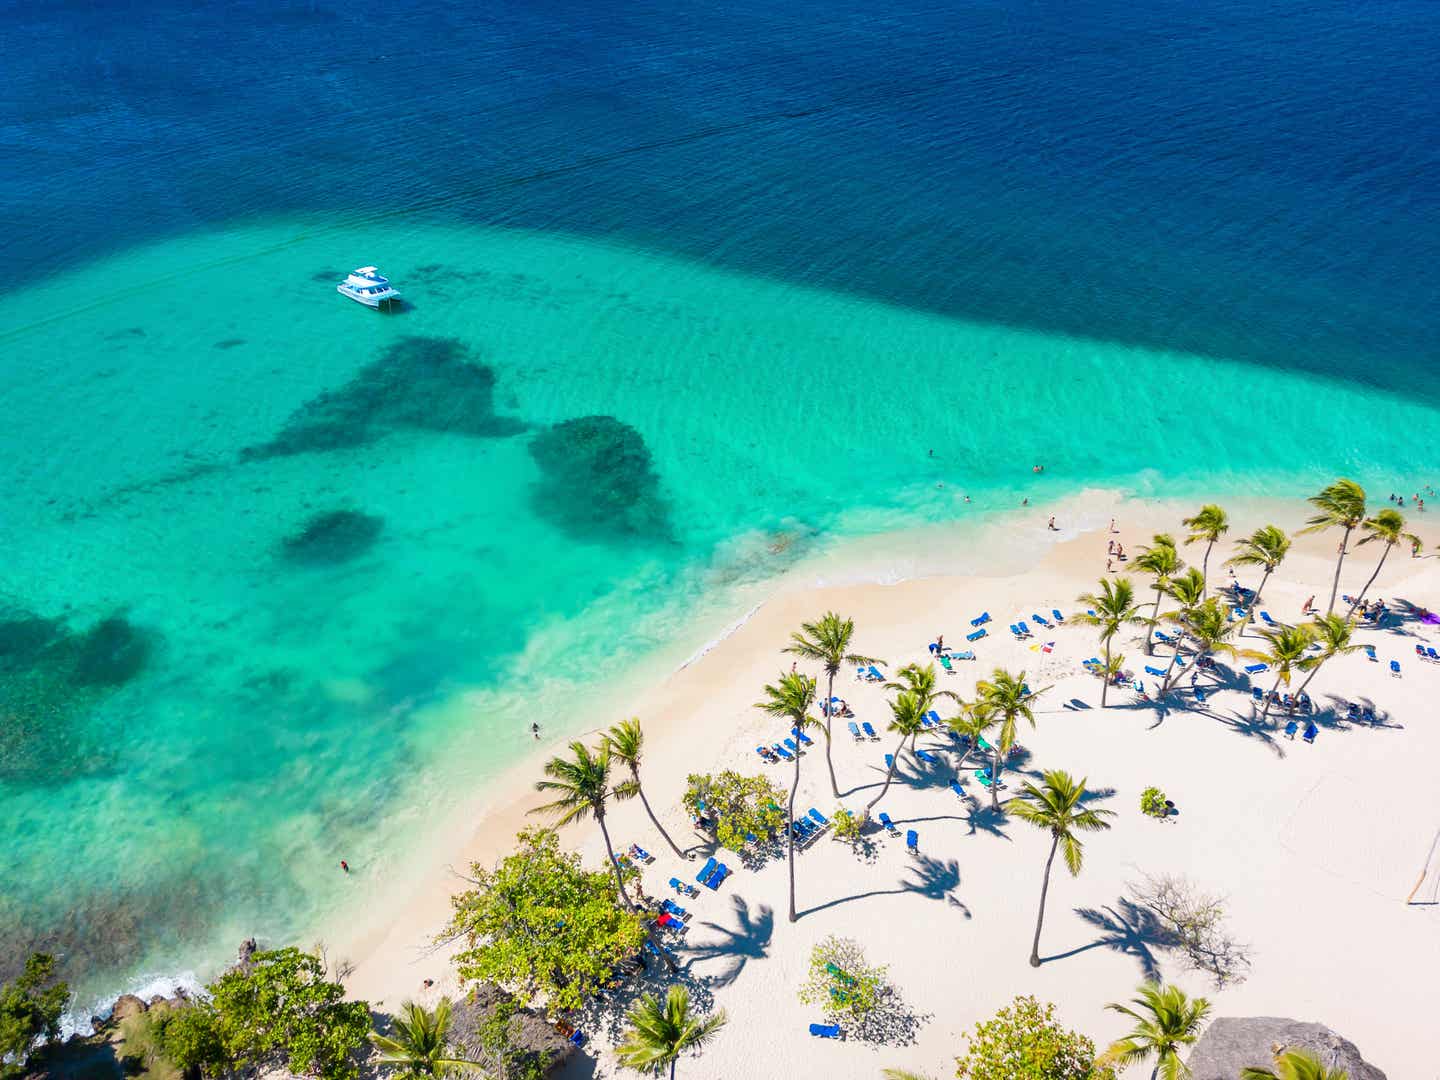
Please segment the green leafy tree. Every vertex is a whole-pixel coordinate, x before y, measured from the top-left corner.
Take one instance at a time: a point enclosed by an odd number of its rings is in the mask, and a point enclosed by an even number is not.
[[[639,770],[643,753],[644,737],[638,718],[632,718],[613,725],[604,738],[613,759],[628,769],[631,777],[630,785],[638,796],[647,815],[656,829],[677,856],[685,858],[685,854],[676,844],[655,815],[649,803],[640,780]]]
[[[452,1015],[452,1001],[443,996],[433,1011],[411,1001],[403,1002],[399,1015],[393,1019],[393,1035],[370,1033],[370,1040],[379,1052],[378,1059],[382,1064],[399,1067],[401,1078],[442,1078],[480,1067],[480,1063],[454,1055],[449,1044],[448,1034]]]
[[[1147,619],[1146,649],[1147,655],[1153,655],[1154,649],[1153,630],[1158,626],[1160,605],[1171,580],[1184,565],[1177,552],[1174,538],[1169,534],[1154,534],[1152,546],[1142,548],[1142,552],[1136,561],[1137,568],[1151,574],[1156,595],[1152,615]]]
[[[770,715],[784,718],[793,727],[801,731],[818,726],[816,721],[807,714],[815,700],[816,684],[814,679],[796,672],[782,673],[775,684],[767,684],[764,688],[766,699],[755,706]],[[793,779],[787,804],[786,821],[789,886],[789,921],[793,923],[798,919],[795,900],[795,859],[794,806],[799,782],[802,753],[796,752],[793,756]]]
[[[50,954],[35,952],[28,957],[21,973],[12,981],[0,987],[0,1077],[6,1080],[24,1074],[26,1061],[37,1042],[55,1039],[59,1032],[59,1020],[70,1000],[69,985],[54,978],[55,962]]]
[[[1241,635],[1259,606],[1264,589],[1270,577],[1282,562],[1290,550],[1291,538],[1281,529],[1273,524],[1257,528],[1250,536],[1237,541],[1237,553],[1225,561],[1227,565],[1238,566],[1260,567],[1263,571],[1261,581],[1248,607],[1245,619],[1240,630]]]
[[[1363,522],[1361,527],[1365,534],[1359,541],[1359,545],[1377,543],[1381,544],[1381,555],[1371,576],[1352,602],[1346,617],[1353,618],[1354,613],[1379,575],[1390,552],[1402,542],[1416,545],[1420,544],[1419,538],[1405,529],[1406,523],[1404,515],[1394,508],[1386,508]]]
[[[1105,668],[1106,676],[1102,689],[1102,708],[1106,707],[1108,688],[1113,676],[1112,651],[1113,640],[1123,627],[1142,623],[1138,606],[1135,602],[1133,583],[1127,576],[1114,579],[1102,578],[1099,583],[1099,592],[1083,594],[1076,600],[1088,609],[1082,614],[1073,615],[1069,621],[1098,628],[1100,638],[1105,650]]]
[[[315,1076],[325,1080],[352,1080],[358,1073],[355,1054],[366,1042],[372,1026],[366,1002],[345,1000],[344,986],[327,978],[321,958],[292,947],[254,953],[247,968],[229,970],[208,986],[209,1000],[200,1007],[209,1012],[226,1059],[239,1070],[280,1066],[294,1074]]]
[[[1363,488],[1352,480],[1339,479],[1308,500],[1318,511],[1307,522],[1301,533],[1319,532],[1339,528],[1342,532],[1331,595],[1327,608],[1327,614],[1333,613],[1342,567],[1351,533],[1366,519],[1366,496]]]
[[[1308,673],[1298,689],[1296,697],[1304,693],[1315,676],[1326,663],[1337,656],[1348,655],[1360,650],[1362,645],[1353,641],[1354,624],[1348,619],[1333,615],[1317,616],[1309,626],[1309,633],[1313,642],[1321,644],[1322,650],[1318,655],[1309,658],[1310,667]]]
[[[850,648],[855,629],[853,619],[843,618],[834,612],[826,612],[817,622],[803,623],[799,632],[791,632],[791,644],[783,651],[823,665],[827,679],[824,714],[825,746],[827,766],[834,796],[840,798],[831,755],[831,711],[828,705],[834,697],[835,679],[843,665],[867,665],[884,662],[855,652]]]
[[[854,844],[860,840],[864,833],[864,817],[855,814],[843,806],[837,806],[832,812],[831,816],[832,834],[835,838]]]
[[[745,776],[730,769],[717,774],[691,774],[688,778],[684,804],[692,815],[708,814],[716,819],[716,838],[723,848],[741,853],[749,842],[749,837],[770,836],[785,823],[785,814],[778,804],[784,797],[783,791],[762,776]]]
[[[1132,1031],[1107,1049],[1103,1059],[1126,1068],[1155,1058],[1151,1079],[1182,1080],[1191,1073],[1180,1057],[1181,1050],[1197,1041],[1211,1008],[1210,1002],[1203,998],[1190,999],[1180,988],[1148,982],[1140,986],[1132,1007],[1116,1003],[1107,1004],[1106,1008],[1131,1018],[1135,1023]]]
[[[978,682],[976,688],[977,698],[969,707],[972,712],[999,725],[992,756],[990,787],[993,807],[999,808],[998,792],[1004,763],[1015,745],[1018,720],[1025,719],[1033,729],[1036,723],[1033,708],[1038,699],[1048,688],[1033,691],[1027,690],[1025,671],[1015,675],[997,666],[989,679]]]
[[[1297,1048],[1283,1050],[1275,1056],[1274,1069],[1250,1066],[1242,1068],[1239,1080],[1349,1080],[1348,1070],[1327,1068],[1312,1051]]]
[[[162,1054],[187,1076],[202,1075],[220,1075],[228,1070],[229,1060],[225,1046],[221,1038],[217,1019],[211,1010],[200,1004],[173,1010],[160,1016],[160,1025],[157,1032]]]
[[[865,807],[866,818],[888,792],[905,742],[924,730],[925,711],[921,700],[914,692],[904,691],[888,703],[893,716],[886,729],[896,733],[899,737],[892,755],[881,790]]]
[[[1086,791],[1084,779],[1077,781],[1061,769],[1044,772],[1041,786],[1026,782],[1019,795],[1007,801],[1007,809],[1021,820],[1050,833],[1052,844],[1046,861],[1030,963],[1032,967],[1040,967],[1039,945],[1052,866],[1057,851],[1063,852],[1065,864],[1072,877],[1079,875],[1083,863],[1083,846],[1077,834],[1081,832],[1102,831],[1111,828],[1105,819],[1114,815],[1110,810],[1089,808],[1083,805],[1088,795],[1092,798],[1101,797]]]
[[[1224,509],[1215,504],[1206,504],[1193,516],[1182,520],[1182,524],[1190,530],[1185,541],[1186,545],[1202,541],[1206,543],[1205,553],[1202,560],[1202,600],[1203,598],[1203,582],[1208,579],[1208,560],[1215,544],[1229,529],[1228,517]]]
[[[861,1023],[879,1009],[892,992],[886,966],[869,964],[860,945],[852,939],[829,935],[812,948],[808,975],[798,992],[799,1000],[804,1004],[817,1007],[833,1022]]]
[[[643,995],[628,1013],[629,1027],[616,1051],[621,1063],[626,1068],[657,1075],[667,1071],[671,1080],[676,1076],[676,1062],[684,1052],[697,1053],[714,1038],[728,1020],[723,1010],[706,1017],[698,1016],[691,1012],[688,991],[681,986],[671,986],[663,1000],[652,994]]]
[[[1262,650],[1240,650],[1241,656],[1271,665],[1276,669],[1276,679],[1270,692],[1266,695],[1261,717],[1262,722],[1267,719],[1274,699],[1281,684],[1289,686],[1293,672],[1308,670],[1318,664],[1318,659],[1307,655],[1313,640],[1311,627],[1307,626],[1283,626],[1276,630],[1261,633],[1268,646]]]
[[[473,863],[469,879],[473,887],[452,897],[453,915],[440,940],[463,943],[454,961],[463,980],[493,982],[515,992],[523,1004],[540,996],[555,1010],[577,1009],[610,982],[615,967],[638,952],[646,936],[643,916],[621,905],[612,873],[582,868],[578,854],[561,851],[553,830],[532,828],[517,835],[516,849],[491,869]]]
[[[1095,1044],[1085,1035],[1067,1029],[1054,1018],[1054,1006],[1029,996],[1019,996],[989,1019],[976,1024],[964,1055],[957,1059],[956,1076],[965,1080],[1115,1080],[1114,1070],[1096,1060]]]

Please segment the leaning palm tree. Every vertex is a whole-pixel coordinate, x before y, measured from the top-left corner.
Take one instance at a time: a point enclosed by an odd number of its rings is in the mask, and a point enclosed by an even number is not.
[[[727,1022],[723,1009],[706,1018],[693,1015],[690,1010],[688,991],[681,986],[671,986],[663,1001],[653,994],[644,994],[626,1015],[630,1025],[616,1049],[622,1067],[657,1075],[667,1071],[671,1080],[676,1076],[676,1063],[682,1053],[700,1051]]]
[[[984,715],[966,704],[956,716],[947,721],[948,727],[965,741],[965,748],[956,766],[957,774],[966,768],[971,755],[979,749],[985,734],[998,720],[994,717]]]
[[[1207,546],[1202,561],[1202,574],[1208,580],[1208,560],[1215,544],[1229,529],[1228,516],[1222,507],[1212,504],[1206,504],[1193,516],[1182,520],[1182,524],[1191,530],[1184,543],[1188,544],[1204,540]]]
[[[1236,625],[1230,621],[1218,598],[1212,597],[1189,610],[1184,630],[1195,650],[1195,663],[1216,652],[1234,655],[1237,649],[1227,641],[1236,631]],[[1167,694],[1184,670],[1172,664],[1171,670],[1162,684],[1161,695]]]
[[[819,724],[807,714],[816,699],[816,680],[795,671],[781,674],[776,684],[764,686],[766,700],[754,706],[769,714],[786,718],[792,726],[802,731]],[[795,905],[794,816],[794,805],[799,782],[801,754],[798,747],[794,756],[794,771],[787,809],[787,836],[789,875],[789,920],[794,923],[798,918]]]
[[[851,651],[851,642],[854,632],[853,619],[843,618],[833,612],[826,612],[816,623],[802,623],[800,632],[791,632],[791,644],[783,651],[823,664],[827,677],[827,692],[823,709],[826,737],[826,760],[834,796],[840,798],[831,757],[831,712],[834,695],[834,683],[841,666],[846,664],[865,665],[883,662]]]
[[[1278,526],[1266,525],[1256,529],[1251,535],[1238,541],[1236,554],[1225,561],[1228,566],[1259,566],[1263,571],[1261,582],[1247,608],[1247,614],[1240,630],[1241,636],[1260,603],[1261,594],[1269,578],[1287,555],[1291,545],[1291,538]]]
[[[443,996],[432,1012],[412,1001],[404,1001],[399,1015],[393,1019],[393,1034],[388,1036],[373,1032],[369,1036],[371,1043],[379,1050],[378,1061],[384,1064],[401,1066],[403,1076],[415,1078],[423,1077],[444,1078],[465,1070],[483,1068],[480,1062],[450,1056],[448,1034],[452,1013],[452,1001]]]
[[[1206,998],[1190,999],[1179,987],[1147,982],[1139,987],[1137,997],[1131,1000],[1135,1008],[1111,1002],[1105,1008],[1135,1020],[1135,1026],[1129,1034],[1111,1045],[1102,1057],[1102,1061],[1127,1067],[1155,1058],[1151,1079],[1182,1080],[1190,1075],[1190,1070],[1180,1058],[1181,1049],[1196,1042],[1212,1006]]]
[[[536,782],[536,791],[555,793],[558,798],[529,812],[553,816],[560,827],[592,816],[599,825],[620,895],[627,907],[633,910],[634,905],[629,896],[606,824],[606,803],[611,800],[620,801],[634,793],[627,785],[611,785],[611,750],[609,744],[603,742],[594,751],[578,740],[569,745],[570,757],[553,757],[544,765],[544,773],[549,779]]]
[[[923,666],[912,663],[900,669],[897,673],[897,681],[884,683],[886,689],[911,693],[916,697],[922,718],[930,710],[938,699],[945,698],[957,703],[961,701],[960,695],[952,691],[938,689],[938,675],[933,662]],[[915,741],[912,737],[912,750]]]
[[[1296,697],[1300,697],[1323,665],[1336,656],[1347,655],[1360,650],[1363,646],[1352,641],[1354,625],[1349,619],[1334,615],[1316,616],[1309,628],[1312,640],[1321,645],[1322,651],[1311,659],[1312,664],[1306,677],[1297,690]]]
[[[655,828],[678,857],[687,858],[684,853],[673,840],[655,815],[646,797],[640,780],[639,769],[642,757],[644,737],[638,718],[632,718],[613,725],[604,738],[612,759],[627,767],[631,778],[628,786],[638,795],[645,810]]]
[[[1106,677],[1102,689],[1101,708],[1106,707],[1108,687],[1111,681],[1112,668],[1111,651],[1114,638],[1124,626],[1140,623],[1139,606],[1135,603],[1133,584],[1127,576],[1114,579],[1100,579],[1099,592],[1082,594],[1076,602],[1087,606],[1085,613],[1072,616],[1070,622],[1097,627],[1105,650],[1105,665]]]
[[[1366,519],[1366,498],[1364,490],[1359,484],[1347,479],[1339,479],[1308,500],[1319,512],[1309,518],[1301,533],[1319,532],[1334,528],[1343,530],[1327,614],[1333,612],[1342,568],[1350,534]]]
[[[1084,778],[1077,782],[1063,770],[1051,770],[1044,773],[1041,787],[1026,781],[1019,795],[1007,800],[1006,808],[1018,818],[1050,833],[1053,842],[1046,861],[1036,927],[1029,961],[1032,967],[1040,967],[1039,945],[1052,866],[1057,851],[1063,850],[1066,865],[1072,876],[1078,876],[1083,864],[1083,845],[1075,833],[1110,829],[1110,825],[1103,819],[1114,815],[1111,811],[1082,806],[1087,796]]]
[[[925,729],[924,721],[927,710],[920,697],[909,690],[900,692],[890,703],[893,718],[887,726],[888,730],[899,733],[899,739],[890,760],[884,784],[880,792],[866,805],[865,812],[867,817],[874,806],[880,802],[888,791],[902,750],[907,739],[912,739]]]
[[[1242,1068],[1239,1080],[1349,1080],[1348,1070],[1327,1068],[1313,1052],[1303,1049],[1284,1049],[1274,1056],[1275,1069],[1250,1066]]]
[[[1241,650],[1240,655],[1275,667],[1277,673],[1275,682],[1265,699],[1264,707],[1260,719],[1265,721],[1281,684],[1288,686],[1295,670],[1305,671],[1316,665],[1316,659],[1306,655],[1313,641],[1312,630],[1307,626],[1282,626],[1278,630],[1266,632],[1261,635],[1269,644],[1265,650]]]
[[[1143,548],[1135,563],[1138,568],[1152,575],[1156,596],[1152,614],[1147,621],[1149,626],[1146,637],[1146,655],[1153,655],[1154,649],[1153,630],[1158,625],[1160,604],[1171,579],[1179,572],[1183,565],[1176,550],[1174,538],[1168,534],[1154,534],[1152,546]]]
[[[1390,551],[1402,542],[1420,544],[1419,538],[1405,529],[1405,516],[1395,509],[1387,508],[1378,512],[1374,517],[1366,519],[1361,526],[1366,534],[1358,541],[1359,545],[1378,542],[1382,545],[1380,558],[1372,574],[1351,604],[1346,617],[1351,618],[1368,591],[1378,577]]]
[[[1192,614],[1204,600],[1205,588],[1205,578],[1202,572],[1193,567],[1169,582],[1166,591],[1179,605],[1175,611],[1166,613],[1164,619],[1177,627],[1177,639],[1174,645],[1171,660],[1162,679],[1162,690],[1167,687],[1181,657],[1181,649]]]
[[[993,807],[999,809],[998,791],[1003,764],[1015,744],[1017,720],[1026,719],[1033,729],[1036,723],[1033,708],[1035,702],[1048,688],[1032,692],[1026,684],[1024,670],[1016,676],[997,666],[989,679],[978,682],[976,686],[977,699],[969,708],[981,717],[1000,725],[992,756],[990,786]]]

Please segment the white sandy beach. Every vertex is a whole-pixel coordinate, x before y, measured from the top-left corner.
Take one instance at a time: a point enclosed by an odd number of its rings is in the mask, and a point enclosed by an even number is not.
[[[681,844],[700,844],[680,803],[686,773],[732,767],[789,785],[789,766],[760,764],[753,747],[784,738],[783,727],[751,706],[790,659],[779,652],[798,623],[832,609],[857,621],[856,649],[898,665],[923,660],[937,633],[958,647],[974,615],[991,612],[990,633],[944,685],[967,697],[995,665],[1026,671],[1031,685],[1052,685],[1037,710],[1038,728],[1018,733],[1029,755],[1009,777],[1012,795],[1026,773],[1059,767],[1113,792],[1113,829],[1087,837],[1085,871],[1075,880],[1056,867],[1037,970],[1027,964],[1047,838],[1029,826],[963,803],[947,788],[959,755],[945,736],[924,738],[944,764],[919,776],[910,757],[880,809],[919,835],[920,860],[906,854],[903,838],[878,832],[869,858],[825,836],[797,857],[799,922],[788,923],[784,857],[751,871],[727,856],[734,873],[720,889],[684,903],[694,916],[678,951],[701,998],[727,1010],[731,1023],[702,1057],[681,1061],[680,1076],[873,1078],[888,1065],[948,1076],[969,1028],[1020,993],[1055,1002],[1061,1019],[1104,1045],[1124,1031],[1104,1003],[1128,999],[1149,962],[1166,978],[1215,1001],[1214,1015],[1280,1015],[1329,1024],[1396,1080],[1437,1076],[1433,1009],[1440,991],[1440,906],[1404,903],[1431,853],[1440,823],[1440,731],[1435,722],[1440,666],[1415,657],[1416,642],[1440,645],[1440,628],[1413,620],[1358,635],[1378,649],[1378,664],[1360,653],[1331,662],[1309,687],[1322,714],[1336,697],[1374,704],[1383,724],[1373,727],[1324,718],[1313,746],[1253,722],[1248,682],[1164,713],[1121,690],[1100,710],[1100,685],[1079,662],[1099,652],[1093,630],[1072,625],[1019,644],[1005,624],[1056,607],[1068,615],[1103,574],[1109,517],[1132,558],[1156,530],[1184,535],[1178,520],[1196,507],[1144,504],[1092,494],[976,536],[938,529],[919,537],[920,545],[967,544],[952,560],[968,572],[881,584],[816,584],[862,577],[887,560],[883,537],[836,561],[792,573],[735,633],[587,727],[600,729],[630,714],[642,719],[648,750],[642,774],[651,803]],[[499,857],[538,800],[528,789],[556,744],[545,743],[476,806],[458,807],[449,847],[363,926],[336,927],[331,950],[355,963],[349,989],[386,1008],[458,991],[447,956],[426,946],[446,918],[458,868]],[[1120,899],[1140,873],[1179,872],[1229,899],[1231,929],[1251,946],[1251,977],[1218,993],[1171,952],[1149,948]],[[872,962],[885,962],[914,1020],[913,1042],[885,1046],[811,1038],[806,1025],[821,1016],[795,999],[813,944],[831,933],[858,939]],[[859,810],[883,781],[887,692],[844,672],[836,689],[883,737],[856,744],[841,721],[835,728],[834,762],[845,804]],[[1297,622],[1306,596],[1327,600],[1338,534],[1301,537],[1265,592],[1263,607],[1280,619]],[[1371,595],[1440,607],[1440,530],[1416,513],[1410,519],[1431,553],[1419,560],[1395,550]],[[646,892],[667,896],[669,876],[693,877],[695,866],[673,858],[635,800],[612,808],[611,831],[620,846],[636,840],[658,858],[644,873]],[[1230,503],[1232,540],[1269,521],[1294,530],[1307,510],[1301,499],[1272,505]],[[819,744],[804,760],[797,807],[835,811]],[[576,1063],[570,1075],[618,1076],[606,1047],[620,1031],[589,1029],[598,1062]],[[1154,783],[1178,805],[1178,818],[1160,823],[1138,812],[1139,791]],[[1358,591],[1379,551],[1352,545],[1341,592]],[[563,833],[596,866],[604,861],[598,830],[587,824]],[[1227,581],[1225,541],[1211,558],[1211,581]],[[1116,641],[1136,671],[1146,662],[1138,643]],[[1180,554],[1197,566],[1204,546],[1189,545]],[[1439,860],[1421,893],[1432,898]],[[1054,639],[1048,656],[1030,646]],[[1142,600],[1148,581],[1132,574]],[[1052,511],[1062,531],[1044,529]]]

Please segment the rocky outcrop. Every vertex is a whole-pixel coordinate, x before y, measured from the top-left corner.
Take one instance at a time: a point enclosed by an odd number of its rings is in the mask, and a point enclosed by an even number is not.
[[[1304,1049],[1316,1054],[1327,1068],[1347,1071],[1349,1080],[1387,1080],[1384,1072],[1365,1061],[1355,1045],[1324,1025],[1276,1017],[1221,1018],[1213,1021],[1193,1049],[1188,1062],[1194,1080],[1235,1080],[1245,1066],[1271,1067],[1276,1054],[1287,1049]]]
[[[513,1046],[522,1051],[532,1064],[538,1065],[547,1076],[561,1066],[575,1051],[575,1046],[539,1014],[528,1009],[518,1009],[510,1019],[510,1038]],[[479,1032],[484,1022],[500,1003],[510,1001],[510,995],[492,984],[484,983],[478,985],[462,999],[455,1002],[450,1031],[455,1043],[466,1050],[468,1056],[477,1056],[480,1048]]]

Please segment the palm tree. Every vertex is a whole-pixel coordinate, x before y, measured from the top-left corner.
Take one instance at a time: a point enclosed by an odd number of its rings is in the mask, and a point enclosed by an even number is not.
[[[772,716],[781,716],[801,730],[819,725],[808,714],[809,709],[815,702],[816,682],[813,678],[794,672],[782,673],[776,684],[763,687],[768,699],[755,705]],[[798,918],[795,905],[794,806],[799,782],[801,755],[797,748],[794,758],[794,774],[787,807],[787,837],[789,872],[789,919],[793,924]]]
[[[1239,1080],[1348,1080],[1348,1071],[1324,1066],[1317,1055],[1306,1049],[1286,1049],[1275,1055],[1275,1069],[1249,1066],[1242,1068]]]
[[[1335,656],[1352,654],[1362,648],[1361,644],[1351,642],[1354,625],[1349,619],[1334,615],[1316,616],[1309,628],[1312,639],[1323,647],[1319,655],[1312,657],[1309,672],[1297,691],[1297,699],[1303,693],[1323,665]]]
[[[1267,525],[1258,528],[1248,537],[1243,538],[1237,542],[1237,553],[1225,561],[1227,565],[1256,566],[1263,568],[1262,579],[1248,608],[1248,613],[1240,630],[1241,635],[1259,605],[1262,592],[1269,578],[1288,553],[1291,543],[1289,536],[1277,526]]]
[[[1052,866],[1057,850],[1063,850],[1066,865],[1073,877],[1079,875],[1083,860],[1083,847],[1076,832],[1101,831],[1111,828],[1104,819],[1114,815],[1111,811],[1081,806],[1087,795],[1084,778],[1077,782],[1063,770],[1051,770],[1044,773],[1041,787],[1027,781],[1019,795],[1006,801],[1006,808],[1017,817],[1051,834],[1052,845],[1046,861],[1035,934],[1029,961],[1032,967],[1040,967],[1039,945]]]
[[[884,684],[886,689],[912,693],[916,697],[922,718],[932,707],[937,699],[946,698],[957,703],[961,701],[960,696],[954,691],[937,689],[938,677],[936,669],[932,662],[922,666],[912,663],[900,669],[897,673],[897,680]],[[912,736],[912,750],[915,742]]]
[[[1262,722],[1267,718],[1271,705],[1281,683],[1288,686],[1294,670],[1309,670],[1317,662],[1306,655],[1313,638],[1309,626],[1283,626],[1277,630],[1266,632],[1261,635],[1269,644],[1266,650],[1242,650],[1240,655],[1274,666],[1277,671],[1276,681],[1267,695],[1261,717]]]
[[[946,722],[953,732],[965,740],[965,749],[956,767],[957,772],[963,772],[972,753],[978,750],[985,733],[998,721],[995,717],[985,715],[968,706],[964,706],[959,714]]]
[[[888,730],[898,732],[900,737],[890,761],[882,791],[866,805],[865,812],[867,817],[872,809],[885,796],[891,783],[900,754],[907,738],[912,739],[924,730],[924,720],[927,710],[921,699],[916,693],[907,690],[901,692],[890,704],[892,719],[887,726]]]
[[[823,712],[826,737],[826,759],[834,797],[840,797],[831,757],[831,704],[834,697],[834,682],[842,664],[867,665],[884,662],[874,658],[852,652],[850,646],[854,631],[853,619],[843,618],[833,612],[826,612],[816,623],[803,623],[800,631],[791,633],[791,644],[783,651],[823,664],[827,677],[827,690]]]
[[[1190,999],[1179,987],[1147,982],[1140,986],[1137,997],[1131,1000],[1135,1008],[1115,1003],[1106,1004],[1107,1009],[1132,1018],[1136,1023],[1130,1034],[1112,1044],[1101,1060],[1126,1067],[1155,1058],[1151,1079],[1179,1080],[1190,1075],[1190,1070],[1179,1057],[1181,1049],[1196,1042],[1211,1009],[1211,1003],[1205,998]]]
[[[1366,535],[1359,540],[1360,545],[1376,542],[1382,543],[1382,553],[1374,571],[1352,603],[1346,617],[1352,618],[1355,611],[1378,576],[1390,551],[1402,542],[1419,544],[1419,538],[1405,530],[1406,519],[1397,509],[1387,508],[1361,523]]]
[[[412,1001],[404,1001],[399,1015],[393,1020],[394,1034],[388,1037],[372,1031],[368,1038],[379,1051],[378,1059],[381,1063],[401,1066],[403,1076],[442,1078],[467,1069],[484,1067],[478,1062],[447,1056],[449,1049],[447,1036],[452,1014],[452,1001],[444,996],[432,1012]]]
[[[1180,658],[1182,645],[1191,616],[1204,599],[1205,589],[1205,579],[1202,572],[1192,567],[1169,583],[1166,591],[1179,605],[1176,611],[1167,613],[1164,618],[1177,626],[1177,638],[1170,663],[1162,680],[1162,694],[1168,685]]]
[[[662,1002],[655,994],[644,994],[630,1010],[627,1017],[631,1026],[616,1049],[621,1064],[626,1068],[658,1075],[667,1069],[671,1080],[675,1077],[676,1063],[683,1051],[699,1052],[725,1024],[727,1019],[723,1009],[705,1018],[691,1015],[688,991],[681,986],[671,986]]]
[[[1226,641],[1236,630],[1235,624],[1231,623],[1218,598],[1213,597],[1190,609],[1184,631],[1194,644],[1196,661],[1215,652],[1222,652],[1233,655],[1237,650]],[[1161,688],[1162,695],[1168,692],[1183,670],[1172,664],[1172,668]]]
[[[1070,617],[1072,622],[1098,627],[1105,648],[1106,676],[1102,691],[1101,708],[1106,707],[1108,687],[1112,672],[1111,652],[1113,639],[1123,626],[1141,623],[1138,606],[1135,602],[1133,583],[1127,576],[1114,579],[1101,579],[1099,592],[1083,594],[1076,600],[1087,607],[1086,613]]]
[[[1026,685],[1024,670],[1016,676],[997,666],[989,680],[982,680],[976,684],[977,699],[970,707],[972,711],[991,722],[999,723],[1000,729],[992,755],[991,780],[992,807],[999,809],[998,791],[1002,767],[1015,743],[1017,720],[1024,718],[1033,729],[1036,723],[1032,706],[1047,688],[1031,692]]]
[[[1142,553],[1136,560],[1137,567],[1153,576],[1156,595],[1154,607],[1147,632],[1146,643],[1146,655],[1154,655],[1153,628],[1158,625],[1160,603],[1171,578],[1178,573],[1183,564],[1176,551],[1174,538],[1168,534],[1154,534],[1154,545],[1142,549]]]
[[[1193,516],[1182,520],[1182,524],[1191,530],[1184,543],[1188,544],[1202,540],[1206,542],[1206,548],[1202,563],[1202,574],[1208,580],[1208,560],[1215,544],[1229,529],[1228,516],[1222,508],[1213,504],[1206,504]]]
[[[1341,572],[1350,534],[1366,519],[1366,496],[1363,488],[1353,481],[1343,478],[1336,481],[1308,500],[1319,512],[1308,519],[1301,533],[1318,532],[1340,527],[1343,531],[1327,614],[1333,613]]]
[[[632,787],[634,793],[638,795],[647,814],[657,830],[678,857],[687,857],[676,844],[654,814],[641,785],[639,769],[643,751],[644,736],[638,718],[632,718],[613,725],[604,737],[604,742],[608,746],[611,757],[629,769],[631,778],[626,790]]]

